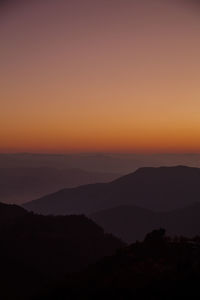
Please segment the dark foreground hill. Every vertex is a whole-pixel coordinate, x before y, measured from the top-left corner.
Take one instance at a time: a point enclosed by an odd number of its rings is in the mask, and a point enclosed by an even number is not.
[[[112,299],[121,300],[132,299],[167,300],[184,298],[197,300],[200,296],[199,284],[200,276],[200,236],[192,239],[178,238],[170,239],[164,235],[165,231],[161,229],[148,234],[143,242],[139,242],[126,246],[113,236],[105,235],[101,228],[84,216],[43,216],[35,215],[15,206],[0,205],[0,215],[6,214],[9,218],[0,219],[0,262],[1,266],[0,275],[1,284],[0,295],[3,300],[74,300]]]
[[[94,172],[89,172],[79,169],[62,169],[46,167],[28,167],[23,167],[13,168],[0,168],[0,201],[7,203],[15,203],[17,204],[22,203],[28,199],[34,199],[59,190],[63,188],[69,188],[74,187],[85,184],[89,184],[99,182],[108,182],[112,180],[117,178],[117,174]]]
[[[182,236],[192,237],[196,235],[200,235],[200,203],[195,203],[195,204],[179,209],[167,212],[153,212],[153,211],[134,206],[120,206],[105,210],[100,211],[91,215],[89,217],[102,227],[103,227],[105,231],[113,234],[121,238],[125,241],[129,243],[138,240],[143,240],[147,232],[155,229],[161,227],[165,228],[170,236],[176,236],[184,235]]]
[[[13,221],[13,219],[17,219],[26,215],[27,213],[27,211],[21,207],[16,205],[9,205],[2,203],[0,203],[0,224],[4,223],[8,223]]]
[[[178,167],[143,168],[141,168],[135,172],[126,176],[124,176],[112,182],[103,184],[95,184],[82,186],[70,189],[64,189],[58,192],[25,204],[24,207],[35,212],[45,214],[75,214],[79,213],[90,214],[99,210],[105,209],[121,205],[138,205],[138,206],[154,210],[167,210],[179,208],[199,201],[200,197],[200,169],[187,167],[178,166]]]
[[[189,240],[183,238],[171,239],[164,237],[164,230],[160,229],[147,235],[144,242],[133,244],[121,250],[116,254],[111,257],[107,257],[90,267],[85,271],[75,275],[70,279],[51,287],[50,291],[40,299],[46,300],[63,299],[85,299],[89,300],[98,299],[115,299],[119,300],[132,299],[151,299],[149,300],[162,299],[166,300],[177,299],[199,299],[200,295],[199,283],[200,277],[200,238]]]
[[[114,254],[116,250],[124,245],[120,240],[110,235],[104,234],[104,231],[92,221],[84,216],[56,216],[58,217],[36,215],[25,211],[25,210],[16,206],[2,205],[1,203],[0,208],[0,263],[1,267],[0,274],[1,285],[0,292],[2,299],[31,299],[30,296],[34,294],[50,282],[62,280],[72,272],[79,271],[103,257]]]

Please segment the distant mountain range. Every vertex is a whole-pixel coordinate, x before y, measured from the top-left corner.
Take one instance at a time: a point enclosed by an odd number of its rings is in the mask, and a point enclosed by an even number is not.
[[[194,299],[194,295],[199,295],[200,257],[200,169],[181,166],[175,167],[143,168],[108,183],[100,183],[85,185],[73,188],[63,189],[57,192],[27,203],[22,207],[0,203],[0,233],[1,299],[23,300],[28,299],[32,300],[80,299],[165,299],[177,299],[181,296]],[[52,183],[54,177],[49,177],[46,167],[42,178],[46,177],[46,182]],[[127,247],[126,243],[142,240],[145,236],[144,242],[137,242]],[[167,234],[174,237],[165,237],[163,228],[167,229]],[[26,185],[26,178],[24,177],[24,188]],[[194,237],[189,239],[181,236]],[[15,180],[18,174],[14,174]]]
[[[141,154],[97,153],[69,154],[54,154],[32,153],[17,153],[15,154],[0,154],[0,164],[1,168],[37,168],[44,167],[62,169],[80,169],[96,173],[102,172],[103,173],[127,174],[134,171],[139,168],[144,167],[173,166],[178,165],[184,165],[192,167],[200,167],[200,154],[185,154],[181,153],[173,154]]]
[[[24,204],[24,208],[42,214],[83,214],[81,213],[89,215],[95,212],[123,205],[133,205],[156,211],[165,211],[180,208],[200,201],[200,169],[181,166],[176,167],[142,168],[139,169],[133,173],[119,178],[109,183],[105,183],[85,185],[74,188],[64,189],[57,192],[38,199]]]
[[[63,188],[67,188],[74,187],[85,184],[100,182],[107,182],[113,180],[119,176],[111,173],[89,172],[79,169],[62,169],[46,167],[35,168],[31,167],[17,167],[15,168],[0,168],[0,201],[7,203],[13,203],[20,204],[24,202],[28,199],[34,199],[59,190]]]

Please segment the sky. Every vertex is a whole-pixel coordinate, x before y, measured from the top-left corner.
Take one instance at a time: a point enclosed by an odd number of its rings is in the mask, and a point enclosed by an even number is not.
[[[0,152],[135,152],[139,153],[176,152],[200,152],[200,5],[199,1],[181,0],[43,0],[9,0],[0,1]]]

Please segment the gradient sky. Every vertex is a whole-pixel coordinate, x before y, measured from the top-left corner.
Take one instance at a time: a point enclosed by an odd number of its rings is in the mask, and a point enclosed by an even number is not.
[[[0,148],[0,152],[20,152],[24,151],[39,152],[82,152],[86,151],[147,152],[200,152],[200,6],[197,1],[153,0],[35,0],[18,1],[0,1]]]

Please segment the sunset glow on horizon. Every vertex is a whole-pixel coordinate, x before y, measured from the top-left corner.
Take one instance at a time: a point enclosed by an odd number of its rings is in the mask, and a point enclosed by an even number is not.
[[[0,88],[0,152],[137,152],[141,153],[164,152],[200,152],[200,7],[187,5],[186,1],[138,0],[82,1],[47,0],[11,2],[0,6]]]

